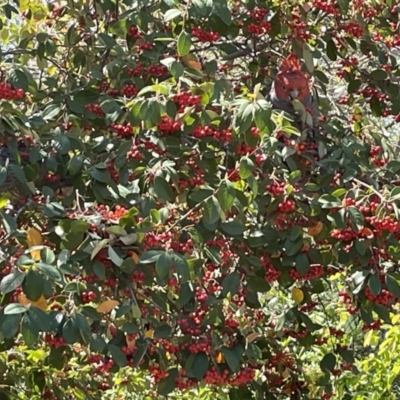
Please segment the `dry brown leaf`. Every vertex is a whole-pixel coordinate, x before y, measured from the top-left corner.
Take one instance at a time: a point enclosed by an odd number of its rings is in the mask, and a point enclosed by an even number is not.
[[[29,247],[37,246],[43,244],[43,239],[41,234],[40,231],[33,227],[29,227],[27,231],[27,242]],[[32,250],[31,253],[32,258],[36,261],[40,261],[41,259],[40,250]]]
[[[308,228],[307,233],[311,236],[313,237],[316,236],[322,231],[323,227],[323,224],[320,220],[315,226],[311,227]]]
[[[44,311],[47,309],[47,302],[44,296],[43,295],[36,301],[32,301],[28,299],[24,293],[20,293],[17,298],[18,302],[23,305],[26,306],[30,304]]]
[[[374,233],[373,232],[370,228],[365,227],[361,229],[360,233],[368,239],[372,239],[374,237]]]
[[[184,56],[183,55],[182,60],[183,64],[188,67],[198,70],[202,70],[202,66],[200,62],[198,61],[197,57],[193,54],[188,54]]]
[[[246,338],[247,342],[250,343],[252,342],[260,336],[260,334],[256,332],[253,332],[249,334]]]
[[[119,306],[119,302],[115,300],[109,299],[99,304],[96,309],[98,313],[106,313],[111,312],[118,304]]]

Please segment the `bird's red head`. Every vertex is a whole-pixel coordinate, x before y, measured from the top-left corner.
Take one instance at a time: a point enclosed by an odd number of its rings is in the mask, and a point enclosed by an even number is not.
[[[300,60],[296,55],[292,53],[286,58],[282,62],[274,81],[274,89],[277,98],[290,101],[296,98],[302,101],[308,96],[310,95],[310,83],[308,74],[302,71]]]

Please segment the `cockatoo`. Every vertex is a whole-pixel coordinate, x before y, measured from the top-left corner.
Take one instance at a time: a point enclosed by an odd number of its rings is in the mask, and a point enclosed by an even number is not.
[[[296,55],[292,53],[286,58],[282,62],[271,88],[269,95],[266,98],[272,102],[273,108],[285,111],[296,117],[296,109],[299,110],[294,105],[293,101],[297,100],[301,102],[305,109],[313,117],[308,119],[308,125],[312,125],[313,130],[317,127],[319,119],[319,113],[317,103],[310,90],[310,79],[308,74],[302,71],[300,60]],[[306,118],[302,118],[302,128],[307,120]]]

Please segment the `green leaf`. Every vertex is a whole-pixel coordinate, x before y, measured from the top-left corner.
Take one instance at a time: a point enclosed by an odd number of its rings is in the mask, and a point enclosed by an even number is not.
[[[189,278],[189,266],[186,259],[180,254],[176,253],[171,253],[171,256],[172,264],[177,272],[181,277],[183,281],[187,281]]]
[[[307,70],[310,74],[312,74],[314,70],[314,66],[313,59],[311,52],[307,44],[306,43],[303,47],[303,56]]]
[[[230,181],[225,179],[226,180],[222,180],[219,186],[218,193],[218,197],[219,203],[223,211],[226,211],[230,209],[233,204],[236,197],[235,189],[233,185]]]
[[[327,54],[330,60],[335,61],[336,61],[338,52],[337,53],[337,49],[335,45],[335,44],[332,39],[327,42]]]
[[[128,364],[127,359],[125,354],[120,348],[115,345],[109,344],[108,346],[108,350],[112,358],[116,363],[117,365],[121,367],[124,367]]]
[[[178,9],[174,9],[174,8],[166,11],[164,15],[164,22],[168,22],[182,15],[182,11]]]
[[[175,390],[176,386],[176,379],[178,376],[178,372],[177,368],[173,368],[168,370],[168,376],[160,381],[158,384],[157,390],[158,394],[162,396],[166,396],[168,395]]]
[[[10,315],[6,315],[3,320],[1,325],[0,326],[1,331],[6,339],[10,339],[14,337],[17,333],[19,328],[22,317],[22,315],[20,314],[14,314]]]
[[[118,45],[117,44],[116,40],[111,36],[106,34],[107,33],[99,33],[98,36],[99,39],[102,44],[106,46],[106,48],[111,49]]]
[[[149,343],[146,341],[138,340],[136,343],[137,349],[134,355],[134,366],[137,367],[140,363],[143,358],[146,354],[149,346]]]
[[[154,337],[157,338],[163,338],[165,339],[170,338],[172,331],[172,327],[169,325],[164,323],[156,327],[154,331]]]
[[[223,279],[222,284],[222,296],[224,296],[225,297],[229,292],[231,295],[232,296],[236,294],[238,290],[238,286],[240,282],[240,276],[241,275],[236,272],[232,272],[229,274]]]
[[[21,285],[24,280],[25,276],[22,272],[16,271],[9,274],[4,277],[3,278],[0,283],[0,291],[4,294],[11,292]]]
[[[242,179],[246,179],[251,175],[255,169],[255,166],[253,162],[249,157],[245,156],[241,158],[239,168],[239,175]]]
[[[226,4],[217,2],[215,2],[214,5],[216,12],[217,15],[221,18],[222,22],[228,26],[230,26],[232,22],[231,13],[229,9]]]
[[[239,372],[240,368],[240,364],[242,356],[242,351],[240,351],[239,346],[237,346],[233,348],[229,348],[225,346],[221,347],[221,351],[224,355],[227,363],[230,369],[233,373],[235,373]]]
[[[356,231],[361,230],[364,226],[364,218],[362,214],[357,207],[353,206],[351,206],[347,208],[348,215],[350,218],[353,230]]]
[[[241,221],[240,221],[236,219],[235,220],[224,222],[221,225],[221,230],[225,233],[231,236],[238,236],[242,235],[245,231],[246,229],[244,225]]]
[[[182,57],[189,53],[191,46],[191,35],[184,31],[182,31],[178,37],[177,43],[177,47],[178,55]]]
[[[387,74],[385,70],[380,69],[376,69],[378,70],[375,70],[370,73],[370,77],[376,80],[381,81],[385,80],[387,78]]]
[[[21,304],[19,303],[12,303],[10,304],[9,304],[5,307],[4,312],[5,315],[20,314],[25,313],[27,310],[27,308]]]
[[[9,80],[12,85],[16,88],[19,89],[23,89],[24,91],[28,91],[29,87],[29,81],[27,76],[25,72],[21,70],[17,69],[15,69],[10,72],[9,76]]]
[[[28,273],[22,285],[23,291],[27,298],[32,301],[36,301],[42,296],[44,289],[44,281],[42,276],[38,273],[32,269]]]
[[[337,197],[329,194],[325,194],[320,197],[319,196],[318,202],[321,203],[323,209],[324,208],[337,208],[341,206],[342,204],[341,200]]]
[[[203,207],[203,218],[206,223],[210,225],[211,225],[217,222],[220,218],[220,214],[221,210],[220,207],[218,200],[213,196],[206,201]]]
[[[172,258],[170,253],[168,252],[163,252],[157,259],[155,267],[157,276],[162,279],[168,276],[171,270],[172,264]]]
[[[320,363],[320,367],[323,372],[331,371],[335,368],[336,362],[336,356],[332,353],[327,353],[323,358]]]
[[[161,255],[165,254],[165,252],[161,250],[149,250],[141,255],[139,261],[139,263],[144,264],[148,264],[153,263],[157,261]]]
[[[56,281],[60,281],[62,279],[61,274],[57,268],[51,265],[39,262],[35,264],[37,268],[41,271],[47,276],[51,279],[52,279]]]
[[[257,276],[252,276],[254,277],[249,277],[247,280],[248,286],[253,290],[257,292],[264,293],[268,292],[271,288],[269,284],[266,280],[262,278]]]
[[[94,167],[90,169],[90,175],[96,180],[103,183],[110,183],[111,179],[111,177],[109,171],[102,169],[98,169]]]
[[[183,66],[183,64],[177,61],[175,61],[170,65],[169,70],[171,73],[171,74],[176,80],[180,78],[185,73],[185,69]]]
[[[176,199],[175,198],[173,191],[170,184],[168,183],[164,177],[160,176],[156,176],[153,183],[154,187],[154,190],[156,194],[159,198],[159,200],[172,202]]]
[[[369,280],[368,285],[371,291],[371,292],[374,296],[378,296],[380,293],[382,289],[382,286],[379,277],[376,275],[371,275]]]
[[[310,268],[310,262],[306,254],[302,253],[296,256],[295,267],[297,272],[303,277],[306,275]]]
[[[189,378],[193,378],[199,381],[203,378],[206,373],[208,369],[209,364],[209,360],[207,354],[203,352],[199,352],[196,354],[191,354],[187,360],[184,368],[186,372],[186,376]]]
[[[400,287],[396,279],[391,275],[387,274],[386,277],[386,284],[389,291],[392,294],[396,297],[400,297]]]
[[[32,325],[32,323],[27,314],[25,314],[22,319],[21,327],[21,331],[25,344],[29,347],[33,346],[36,342],[38,337],[38,333],[36,327]]]

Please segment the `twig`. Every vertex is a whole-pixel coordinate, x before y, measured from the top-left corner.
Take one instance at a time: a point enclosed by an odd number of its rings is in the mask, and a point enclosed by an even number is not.
[[[126,280],[127,284],[128,287],[131,294],[131,297],[132,301],[134,304],[139,310],[141,313],[139,305],[134,292],[131,282],[128,280]],[[145,336],[145,332],[143,322],[141,316],[139,317],[140,331],[141,337],[144,338]]]
[[[360,179],[354,178],[353,177],[353,181],[357,182],[359,185],[364,186],[364,187],[369,189],[381,199],[383,203],[387,203],[389,201],[383,197],[377,190],[370,185],[369,185],[364,182],[359,180]]]

